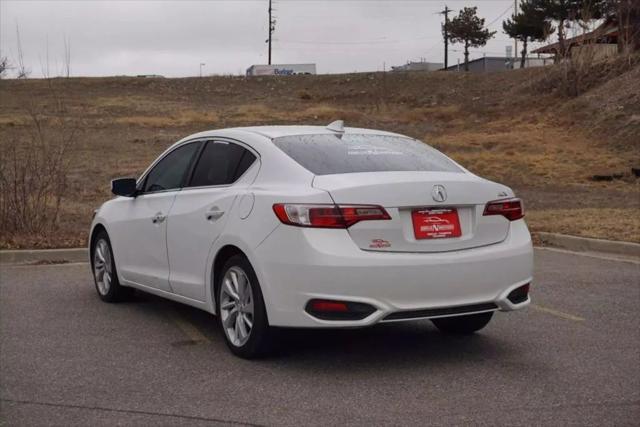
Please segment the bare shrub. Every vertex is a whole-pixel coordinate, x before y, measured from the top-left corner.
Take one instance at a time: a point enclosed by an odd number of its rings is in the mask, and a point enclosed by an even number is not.
[[[596,47],[592,45],[584,45],[579,47],[574,48],[569,57],[559,64],[560,70],[560,87],[564,94],[570,97],[576,97],[585,91],[588,86],[588,81],[593,72],[593,66],[596,55]]]
[[[8,58],[0,55],[0,79],[5,77],[8,71],[12,68],[10,62]]]
[[[57,95],[55,105],[47,107],[47,115],[44,114],[44,107],[37,108],[33,104],[26,107],[30,122],[24,135],[2,145],[0,153],[2,160],[0,164],[0,233],[9,236],[19,233],[25,234],[45,235],[58,227],[61,204],[67,189],[70,164],[68,153],[76,143],[77,128],[66,116],[64,104]]]
[[[554,92],[564,97],[578,97],[599,84],[623,74],[636,66],[640,63],[640,55],[634,55],[627,57],[619,56],[597,59],[597,51],[591,46],[586,45],[579,51],[573,52],[570,57],[555,65],[546,68],[546,72],[538,79],[531,82],[531,89],[538,93]]]
[[[637,0],[619,0],[611,5],[617,7],[616,13],[619,31],[618,44],[618,49],[620,53],[629,57],[635,52],[640,50],[640,2]]]

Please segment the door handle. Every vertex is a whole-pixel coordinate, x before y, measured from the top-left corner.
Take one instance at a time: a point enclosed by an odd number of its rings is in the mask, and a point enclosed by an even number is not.
[[[224,211],[219,210],[215,209],[213,209],[206,212],[205,217],[208,221],[214,221],[220,218],[224,215]]]
[[[152,223],[157,224],[164,222],[165,218],[166,220],[166,215],[164,215],[160,212],[157,212],[152,219]]]

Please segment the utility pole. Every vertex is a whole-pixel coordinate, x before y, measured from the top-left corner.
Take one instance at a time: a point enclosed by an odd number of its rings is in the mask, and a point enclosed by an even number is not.
[[[453,11],[451,11],[446,5],[444,11],[440,12],[441,15],[442,13],[445,17],[445,21],[443,29],[444,35],[444,67],[445,71],[448,66],[448,14]]]
[[[268,45],[268,64],[271,65],[272,59],[272,34],[275,28],[275,23],[273,19],[272,18],[272,0],[269,0],[268,15],[268,41],[267,39]]]

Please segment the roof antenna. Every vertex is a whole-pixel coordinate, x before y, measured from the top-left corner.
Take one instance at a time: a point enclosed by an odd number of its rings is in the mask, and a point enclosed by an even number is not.
[[[335,135],[339,138],[341,138],[344,133],[345,133],[343,120],[337,120],[327,125],[327,127],[326,128],[331,131],[335,132],[339,135]]]

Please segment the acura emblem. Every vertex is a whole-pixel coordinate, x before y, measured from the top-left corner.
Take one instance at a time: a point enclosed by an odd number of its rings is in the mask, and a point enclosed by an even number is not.
[[[440,185],[434,185],[433,189],[432,190],[432,197],[434,201],[439,202],[444,202],[447,198],[447,194],[445,189],[444,186]]]

